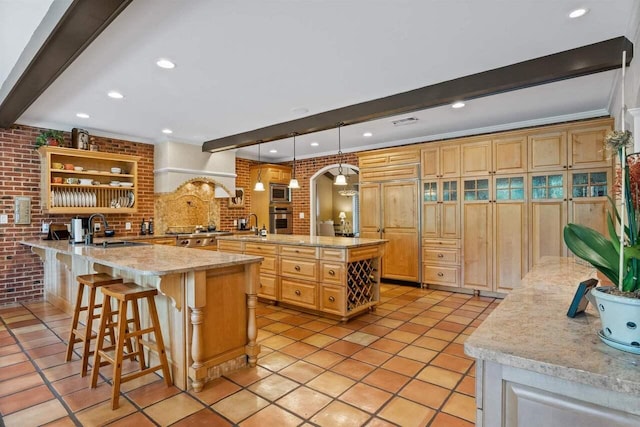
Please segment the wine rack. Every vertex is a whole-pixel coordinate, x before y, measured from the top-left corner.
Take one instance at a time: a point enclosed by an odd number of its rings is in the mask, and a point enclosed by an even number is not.
[[[347,312],[352,311],[375,300],[374,288],[377,283],[375,272],[374,259],[365,259],[348,263],[347,270]]]

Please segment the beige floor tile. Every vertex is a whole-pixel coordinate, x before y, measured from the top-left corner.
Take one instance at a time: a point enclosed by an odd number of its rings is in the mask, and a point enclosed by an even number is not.
[[[295,340],[283,336],[277,335],[268,338],[262,341],[261,344],[269,347],[276,350],[291,344],[295,342]]]
[[[282,332],[293,328],[293,326],[289,324],[279,322],[275,322],[275,323],[270,324],[261,328],[262,329],[277,334]]]
[[[361,332],[355,332],[345,337],[344,336],[343,340],[362,345],[367,346],[380,338],[378,336]]]
[[[298,360],[297,358],[278,352],[272,352],[258,360],[258,365],[271,371],[276,372],[292,364]]]
[[[25,375],[13,378],[0,382],[0,397],[15,393],[15,392],[32,388],[43,384],[42,379],[38,373],[33,372]]]
[[[418,380],[413,379],[397,394],[400,396],[417,403],[438,410],[450,395],[450,390],[448,389]]]
[[[216,411],[236,424],[257,412],[261,409],[269,405],[269,402],[262,398],[247,390],[243,390],[226,398],[211,406]]]
[[[400,397],[394,397],[378,414],[378,416],[392,422],[404,427],[419,427],[426,426],[436,413],[433,409],[421,405]]]
[[[322,410],[312,417],[310,421],[322,427],[360,426],[370,419],[370,415],[369,414],[344,403],[338,401],[334,401]]]
[[[5,427],[16,427],[39,426],[58,419],[67,415],[67,412],[63,405],[57,400],[53,399],[11,414],[1,417]]]
[[[336,397],[343,393],[347,389],[352,386],[356,382],[346,377],[332,372],[325,372],[307,383],[307,386],[311,388],[329,395],[329,396]]]
[[[426,348],[431,350],[438,351],[442,351],[450,342],[443,340],[426,336],[422,336],[412,343],[413,345]]]
[[[334,337],[327,335],[318,333],[320,334],[315,334],[308,337],[302,340],[302,342],[315,346],[319,348],[323,348],[337,341],[338,339]]]
[[[424,368],[416,377],[418,379],[450,389],[453,389],[460,380],[462,374],[431,365]]]
[[[450,342],[451,341],[459,334],[453,332],[441,330],[436,327],[435,327],[426,332],[425,335],[426,336],[446,341]]]
[[[412,345],[409,345],[402,350],[397,353],[397,355],[420,362],[424,363],[428,363],[439,354],[435,351],[431,350],[425,348]]]
[[[416,340],[420,335],[409,332],[406,332],[398,330],[394,330],[385,336],[385,338],[394,340],[409,344]]]
[[[240,423],[240,427],[262,427],[267,426],[290,427],[294,427],[300,425],[303,421],[302,419],[274,405],[270,405]]]
[[[283,397],[276,402],[277,404],[306,419],[309,418],[327,405],[332,401],[332,398],[322,393],[304,386],[302,386]]]
[[[272,372],[259,366],[255,368],[251,368],[249,367],[243,368],[225,375],[227,378],[235,383],[245,387],[264,377],[268,376],[272,374]]]
[[[348,358],[332,367],[331,371],[345,376],[355,380],[361,380],[365,376],[374,370],[377,367],[371,364],[349,358]]]
[[[412,377],[422,369],[425,367],[425,363],[413,360],[399,356],[394,356],[380,366],[391,371],[399,373],[407,376]]]
[[[324,372],[324,369],[311,363],[301,360],[294,363],[279,371],[279,374],[287,377],[302,384],[307,382],[323,372]]]
[[[221,377],[206,383],[202,391],[197,393],[193,393],[193,396],[205,403],[205,404],[210,405],[240,390],[241,387],[229,380],[223,377]]]
[[[329,368],[334,365],[345,359],[345,357],[336,353],[324,350],[321,350],[304,358],[304,360],[310,363],[314,364],[323,368]]]
[[[199,411],[204,408],[204,405],[184,392],[161,401],[145,409],[145,413],[161,426],[168,426],[179,420]]]
[[[277,374],[275,374],[258,381],[248,387],[249,390],[258,395],[270,401],[274,401],[281,397],[292,390],[298,387],[298,383]]]
[[[373,414],[377,412],[393,395],[390,393],[362,383],[358,383],[349,389],[339,397],[339,399],[369,413]]]
[[[443,412],[462,418],[470,422],[475,422],[476,408],[475,400],[473,397],[454,392],[441,409]]]
[[[404,322],[400,320],[396,320],[387,318],[383,318],[383,319],[378,320],[375,324],[393,329],[397,328],[398,327],[404,323]]]
[[[126,399],[120,398],[120,405],[118,409],[112,410],[111,404],[110,400],[106,402],[86,409],[76,414],[77,419],[78,419],[83,427],[94,427],[106,425],[110,422],[124,417],[136,411],[135,407]]]
[[[4,367],[16,364],[22,362],[28,361],[29,359],[26,354],[19,352],[21,353],[15,353],[0,357],[0,367]]]

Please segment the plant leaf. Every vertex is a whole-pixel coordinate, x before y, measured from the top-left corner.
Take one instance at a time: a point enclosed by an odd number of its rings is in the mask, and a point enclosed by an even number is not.
[[[564,229],[564,240],[568,247],[575,255],[591,264],[599,270],[615,283],[618,283],[619,257],[616,249],[612,243],[601,234],[594,230],[578,224],[568,224]]]

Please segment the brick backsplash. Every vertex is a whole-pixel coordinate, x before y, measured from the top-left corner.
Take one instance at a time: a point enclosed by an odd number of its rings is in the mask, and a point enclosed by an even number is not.
[[[43,271],[41,259],[31,252],[30,248],[20,245],[19,240],[40,238],[41,221],[57,223],[69,223],[73,215],[50,214],[43,212],[40,197],[40,156],[34,149],[34,142],[41,129],[22,125],[15,125],[8,128],[0,128],[0,151],[4,154],[0,160],[0,214],[8,214],[9,224],[0,224],[0,256],[2,260],[0,264],[0,305],[43,298]],[[98,145],[99,151],[141,156],[138,168],[138,212],[134,214],[106,214],[109,226],[115,230],[117,236],[136,235],[143,218],[147,219],[153,216],[154,178],[153,172],[154,152],[154,145],[93,136],[91,141]],[[14,225],[14,200],[15,196],[31,196],[31,225]],[[71,132],[64,132],[65,140],[70,147]],[[132,231],[125,230],[125,222],[132,222]]]

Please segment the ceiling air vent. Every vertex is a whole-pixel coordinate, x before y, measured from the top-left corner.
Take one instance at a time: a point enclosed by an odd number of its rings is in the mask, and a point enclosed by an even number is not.
[[[392,122],[394,126],[400,126],[409,125],[417,122],[419,119],[415,117],[408,117],[410,118],[406,118],[398,120]]]

